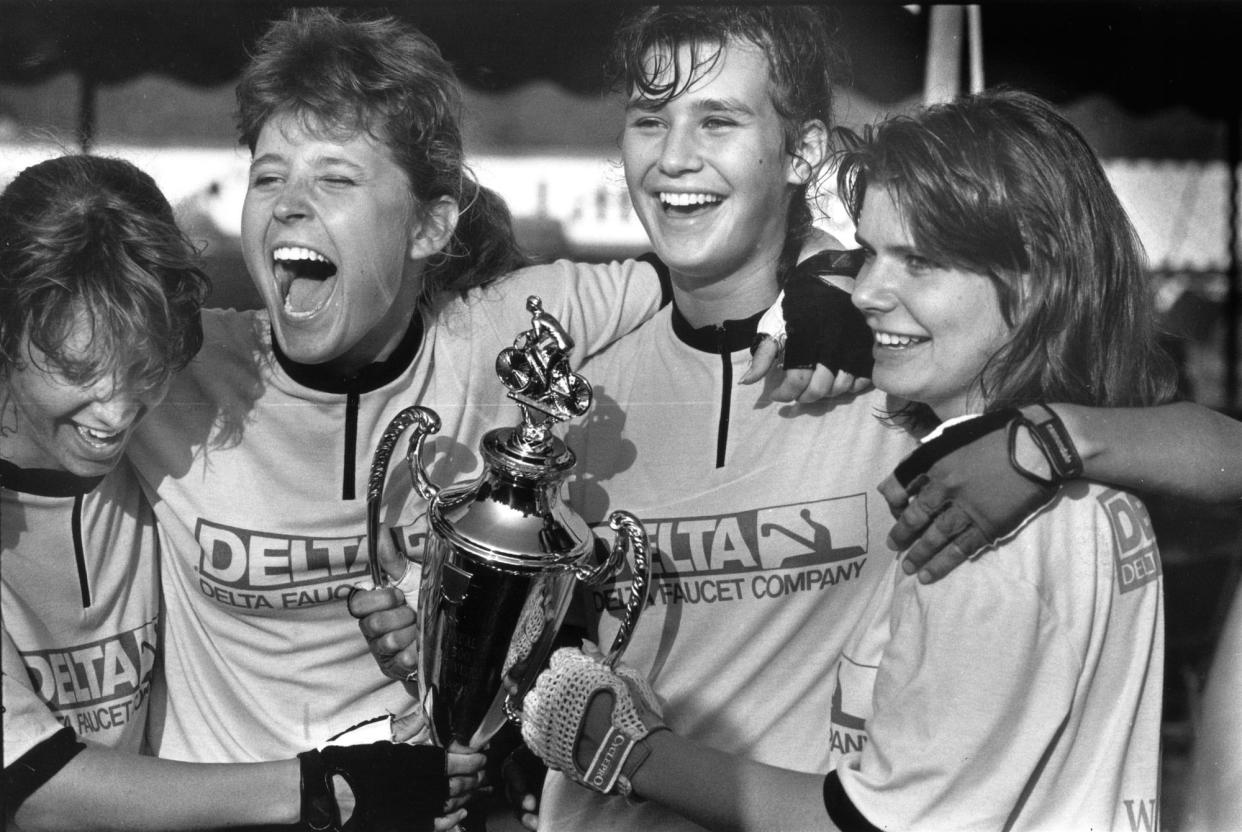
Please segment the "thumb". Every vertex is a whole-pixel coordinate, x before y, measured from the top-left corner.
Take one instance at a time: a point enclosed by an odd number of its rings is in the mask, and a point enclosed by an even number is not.
[[[771,337],[763,337],[754,351],[750,362],[739,382],[744,385],[752,384],[764,378],[779,358],[780,352],[777,340]]]
[[[379,561],[381,566],[390,583],[394,584],[400,581],[407,571],[409,564],[404,554],[400,529],[382,526],[378,535]],[[360,544],[361,554],[369,560],[370,556],[370,542],[365,537]]]
[[[878,489],[886,501],[894,517],[899,516],[909,502],[909,494],[895,476],[890,475],[879,485]]]

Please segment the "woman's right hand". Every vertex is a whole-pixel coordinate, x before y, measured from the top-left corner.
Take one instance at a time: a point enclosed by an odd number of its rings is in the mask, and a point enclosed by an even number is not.
[[[416,612],[409,605],[403,592],[394,586],[378,589],[356,589],[348,598],[348,610],[358,621],[360,630],[374,659],[383,673],[390,678],[411,684],[415,681],[418,664],[418,629]]]
[[[346,601],[350,613],[359,620],[359,627],[377,664],[386,676],[410,684],[414,681],[418,666],[418,636],[417,615],[418,595],[421,582],[421,565],[407,558],[402,549],[400,531],[387,528],[378,535],[380,564],[391,585],[377,590],[368,583],[357,586]],[[368,544],[364,539],[360,556],[369,556]]]

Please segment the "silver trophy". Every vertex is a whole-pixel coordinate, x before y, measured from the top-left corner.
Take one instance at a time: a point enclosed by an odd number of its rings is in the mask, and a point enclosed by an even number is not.
[[[412,429],[406,458],[416,490],[428,500],[429,540],[425,553],[419,597],[420,657],[416,684],[438,745],[447,746],[454,741],[477,749],[491,739],[508,718],[520,722],[520,703],[545,665],[577,583],[595,584],[618,575],[630,553],[632,580],[624,621],[604,661],[613,666],[620,657],[645,604],[650,571],[646,531],[634,516],[618,510],[609,519],[615,535],[611,546],[597,540],[587,523],[560,499],[560,486],[575,464],[575,456],[551,430],[553,423],[584,414],[591,406],[591,385],[569,368],[568,355],[574,343],[555,318],[544,311],[538,297],[526,301],[533,325],[497,356],[496,373],[522,411],[520,425],[490,430],[479,444],[485,468],[476,480],[441,488],[430,481],[420,459],[424,439],[439,430],[439,416],[421,405],[406,408],[390,422],[375,452],[368,485],[368,529],[372,577],[378,587],[386,582],[378,560],[379,509],[390,456],[401,435]]]

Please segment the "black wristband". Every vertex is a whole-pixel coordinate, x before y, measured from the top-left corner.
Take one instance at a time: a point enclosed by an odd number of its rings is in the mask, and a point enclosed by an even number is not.
[[[1056,486],[1068,480],[1080,477],[1083,472],[1083,462],[1066,427],[1057,414],[1045,404],[1041,403],[1033,406],[1043,409],[1043,417],[1030,417],[1020,411],[1009,429],[1009,451],[1011,465],[1025,477],[1043,486]],[[1019,463],[1016,450],[1018,432],[1025,427],[1049,465],[1052,474],[1048,477],[1044,477],[1026,468]]]
[[[319,750],[309,750],[298,755],[301,774],[301,799],[300,820],[301,828],[310,832],[340,832],[341,828],[339,813],[332,787],[330,774]]]

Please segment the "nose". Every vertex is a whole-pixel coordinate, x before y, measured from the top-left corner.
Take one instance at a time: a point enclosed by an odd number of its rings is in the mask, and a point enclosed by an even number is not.
[[[102,401],[96,400],[91,407],[91,414],[101,421],[103,426],[109,429],[117,430],[127,427],[135,421],[138,413],[142,410],[144,406],[141,400],[133,395],[121,394]]]
[[[884,312],[894,308],[896,301],[889,272],[874,255],[866,261],[859,271],[851,298],[854,305],[863,312]]]
[[[101,422],[103,427],[115,430],[126,428],[135,422],[143,411],[157,403],[161,395],[161,391],[149,391],[131,389],[117,384],[111,379],[99,381],[91,391],[93,400],[90,406],[90,413]]]
[[[314,212],[308,184],[300,180],[291,179],[283,185],[273,208],[275,217],[282,222],[288,222],[309,217]]]
[[[662,173],[673,176],[698,170],[702,165],[698,138],[692,126],[675,125],[667,131],[661,150],[659,166]]]

